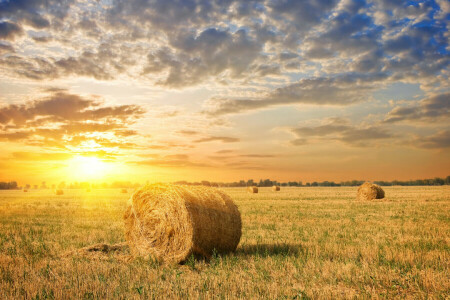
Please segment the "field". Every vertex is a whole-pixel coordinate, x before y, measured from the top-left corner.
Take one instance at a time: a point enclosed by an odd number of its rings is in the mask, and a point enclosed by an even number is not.
[[[387,200],[371,202],[355,202],[356,188],[282,188],[280,192],[274,192],[267,188],[260,188],[260,194],[248,194],[244,188],[226,188],[226,192],[233,198],[240,209],[243,221],[243,235],[236,253],[225,256],[215,256],[208,262],[191,259],[184,265],[161,265],[149,259],[123,260],[126,253],[87,257],[76,255],[64,256],[68,252],[96,243],[119,243],[124,241],[122,216],[129,195],[116,190],[65,190],[63,196],[56,196],[50,190],[0,191],[0,299],[31,298],[35,299],[160,298],[200,299],[261,298],[267,299],[348,298],[423,298],[446,299],[450,298],[450,187],[385,187]]]

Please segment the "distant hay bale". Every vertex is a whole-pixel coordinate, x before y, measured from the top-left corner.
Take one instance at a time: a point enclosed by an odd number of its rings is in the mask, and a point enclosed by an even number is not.
[[[369,182],[365,182],[365,183],[358,187],[357,194],[357,200],[364,201],[376,199],[383,199],[385,195],[384,190],[379,186],[375,184],[373,184]]]
[[[274,191],[280,191],[280,186],[273,186],[272,189]]]
[[[62,189],[57,189],[55,192],[56,195],[63,195],[64,193]]]
[[[253,193],[258,193],[258,187],[254,186],[250,186],[247,188],[248,192]]]
[[[87,187],[86,192],[91,192],[91,189],[88,188]]]
[[[159,261],[170,263],[179,263],[185,261],[192,255],[210,257],[215,249],[218,253],[226,253],[235,250],[241,238],[241,217],[238,209],[229,196],[220,190],[214,188],[198,186],[190,186],[163,184],[153,184],[144,186],[135,192],[130,199],[130,203],[124,215],[126,239],[134,256],[150,256]]]
[[[23,189],[23,192],[28,192],[28,190],[27,189]]]
[[[127,189],[123,189],[122,188],[121,193],[127,193]]]

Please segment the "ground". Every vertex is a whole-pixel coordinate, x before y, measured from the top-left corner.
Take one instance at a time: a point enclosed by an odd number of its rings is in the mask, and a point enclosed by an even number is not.
[[[161,265],[149,259],[126,260],[117,253],[108,254],[104,259],[67,254],[77,249],[97,243],[116,244],[124,241],[122,216],[131,193],[124,194],[119,190],[65,190],[63,196],[57,196],[50,190],[0,191],[0,299],[32,298],[36,299],[55,298],[73,298],[86,299],[109,298],[227,299],[234,298],[292,299],[323,298],[428,298],[445,299],[450,297],[449,271],[450,267],[450,186],[432,187],[385,187],[387,199],[370,202],[356,202],[356,188],[343,187],[325,188],[282,188],[279,193],[267,188],[260,188],[259,194],[250,194],[243,188],[228,188],[224,189],[235,201],[241,212],[243,223],[243,234],[236,253],[224,256],[215,256],[209,262],[192,259],[183,265]]]

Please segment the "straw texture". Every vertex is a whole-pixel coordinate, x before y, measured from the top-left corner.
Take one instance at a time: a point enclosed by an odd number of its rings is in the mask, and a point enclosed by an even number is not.
[[[250,186],[247,188],[248,192],[253,193],[258,193],[258,187],[254,186]]]
[[[218,189],[199,186],[184,186],[164,184],[145,185],[133,194],[128,207],[124,215],[125,227],[125,235],[131,251],[134,256],[150,256],[160,261],[171,263],[179,263],[184,261],[193,254],[198,256],[209,257],[215,249],[218,253],[225,253],[235,250],[240,240],[241,234],[241,216],[236,206],[228,195]]]
[[[358,187],[357,194],[357,200],[364,201],[376,199],[383,199],[385,196],[384,190],[379,186],[375,184],[373,184],[369,182],[365,182],[365,183]]]

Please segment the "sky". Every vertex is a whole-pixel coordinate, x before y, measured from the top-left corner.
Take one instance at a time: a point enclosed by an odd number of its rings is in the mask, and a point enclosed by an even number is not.
[[[277,0],[78,0],[0,0],[0,180],[15,180],[23,184],[36,182],[129,180],[137,182],[186,180],[233,181],[243,179],[269,179],[281,181],[402,180],[450,176],[450,109],[448,24],[450,19],[450,2],[446,0],[423,1]]]

